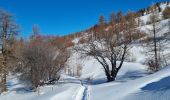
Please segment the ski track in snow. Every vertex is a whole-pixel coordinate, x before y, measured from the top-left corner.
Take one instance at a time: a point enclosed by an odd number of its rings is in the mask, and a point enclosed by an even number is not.
[[[90,100],[89,90],[89,86],[85,84],[81,81],[80,80],[81,86],[76,93],[75,98],[75,100]]]
[[[89,90],[89,86],[83,84],[83,85],[85,88],[83,93],[83,97],[82,100],[90,100]]]
[[[75,96],[75,100],[82,100],[84,91],[85,89],[85,87],[81,86],[78,90],[77,92],[76,90]]]

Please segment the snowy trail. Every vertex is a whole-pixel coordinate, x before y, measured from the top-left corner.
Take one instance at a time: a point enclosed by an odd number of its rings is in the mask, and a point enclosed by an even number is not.
[[[83,96],[85,95],[83,94],[85,90],[85,87],[81,86],[75,93],[74,99],[75,98],[74,100],[82,100]]]
[[[82,100],[90,100],[90,95],[89,86],[83,84],[83,85],[85,88],[83,93],[83,97]]]
[[[87,84],[85,84],[81,81],[80,80],[81,86],[76,93],[78,95],[75,96],[75,100],[90,100],[90,94],[89,96],[90,92],[89,87]]]

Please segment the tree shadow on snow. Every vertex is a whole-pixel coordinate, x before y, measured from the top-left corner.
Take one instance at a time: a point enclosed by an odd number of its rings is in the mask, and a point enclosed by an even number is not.
[[[143,77],[147,75],[148,73],[149,75],[149,73],[138,71],[131,71],[133,72],[128,72],[121,76],[118,76],[116,81],[119,82],[125,82],[129,80],[135,80],[135,79]]]
[[[107,83],[107,79],[105,78],[99,78],[97,79],[88,81],[88,83],[92,85],[96,85],[100,84]]]
[[[140,89],[144,90],[142,91],[161,91],[170,89],[170,76],[166,77],[158,81],[150,83],[151,84],[148,84]]]
[[[132,71],[130,72],[131,71],[127,72],[123,75],[119,76],[117,76],[116,80],[113,82],[116,82],[121,83],[119,82],[123,83],[126,82],[130,80],[135,80],[135,79],[143,77],[149,74],[150,73],[138,71]],[[92,85],[96,85],[100,84],[107,83],[107,79],[103,77],[102,78],[98,78],[93,80],[88,81],[88,83]]]
[[[80,81],[78,79],[70,78],[66,78],[63,80],[61,80],[56,83],[59,84],[64,84],[71,83],[76,84],[80,84]]]
[[[12,89],[12,91],[16,91],[15,92],[20,94],[25,93],[29,93],[34,91],[30,88],[28,87],[19,87],[17,88]]]
[[[16,82],[7,81],[7,85],[6,83],[7,87],[7,90],[11,92],[15,92],[20,94],[21,93],[26,93],[33,92],[31,87],[23,85],[22,83],[21,85],[22,82],[18,80],[16,80]],[[11,78],[12,81],[14,78]]]

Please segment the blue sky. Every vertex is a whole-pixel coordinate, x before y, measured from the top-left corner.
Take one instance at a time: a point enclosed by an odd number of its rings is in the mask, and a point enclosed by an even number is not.
[[[31,35],[32,26],[35,24],[39,25],[39,26],[43,35],[63,35],[71,33],[80,31],[88,28],[96,24],[100,15],[104,15],[107,19],[111,12],[116,12],[120,10],[122,10],[124,13],[130,9],[131,10],[136,11],[142,8],[147,7],[153,3],[154,2],[167,1],[169,0],[0,0],[0,8],[2,8],[13,14],[17,22],[20,26],[21,26],[20,31],[21,29],[20,36],[27,38]]]

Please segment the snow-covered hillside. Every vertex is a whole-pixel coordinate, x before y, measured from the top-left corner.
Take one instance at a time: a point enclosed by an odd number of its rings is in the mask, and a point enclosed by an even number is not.
[[[80,64],[83,66],[82,73],[80,77],[74,77],[67,74],[63,73],[60,80],[54,85],[49,85],[43,86],[38,88],[37,92],[33,92],[26,88],[18,79],[16,75],[9,75],[7,84],[8,86],[8,92],[4,94],[0,94],[0,100],[170,100],[170,66],[167,66],[159,71],[153,74],[149,73],[147,64],[145,66],[145,60],[147,56],[143,51],[145,50],[140,43],[133,43],[130,52],[130,57],[129,61],[124,62],[122,69],[119,72],[116,81],[107,83],[106,80],[105,74],[102,67],[100,63],[99,63],[94,59],[90,57],[86,58],[81,58],[81,55],[76,52],[72,51],[72,54],[67,64],[71,70],[75,70],[76,66]],[[164,36],[166,37],[170,34],[170,30],[168,24],[170,19],[160,21],[161,26],[165,26],[159,31],[160,36]],[[145,25],[138,28],[141,30],[147,32],[151,27],[151,25]],[[167,47],[164,52],[166,54],[170,53],[170,38],[167,43]],[[146,23],[148,21],[150,14],[143,16],[139,18]],[[76,38],[72,41],[76,44],[79,42],[80,38]],[[165,9],[166,4],[162,4],[160,8]]]
[[[138,18],[144,23],[142,24],[147,24],[148,21],[149,23],[150,19],[150,15],[152,14],[146,14],[145,12],[145,15]],[[162,11],[165,10],[166,7],[170,7],[170,3],[169,5],[163,3],[163,4],[160,5],[160,7]],[[160,13],[159,11],[159,18],[162,19],[162,15],[163,16],[161,11]]]

